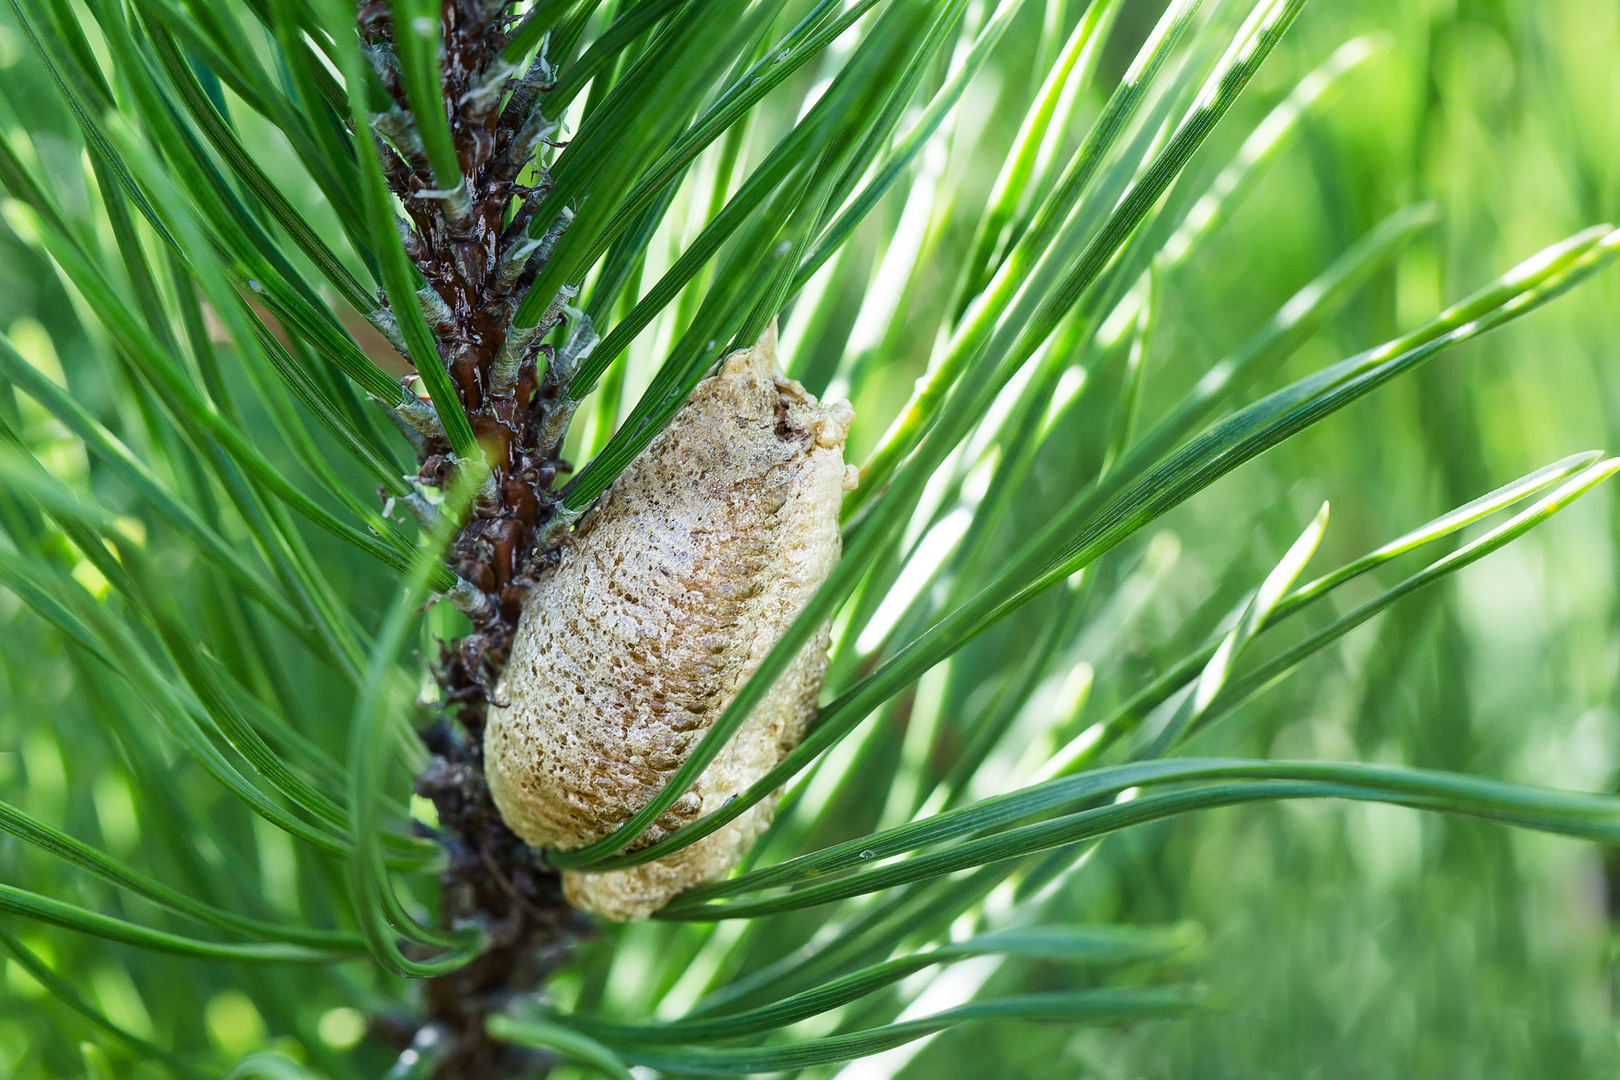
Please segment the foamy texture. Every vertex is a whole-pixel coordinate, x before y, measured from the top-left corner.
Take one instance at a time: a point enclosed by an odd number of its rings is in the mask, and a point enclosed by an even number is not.
[[[576,529],[556,568],[539,580],[523,612],[510,660],[485,732],[486,776],[505,823],[531,845],[574,849],[605,836],[648,803],[684,761],[824,580],[840,556],[839,508],[857,472],[841,455],[854,412],[846,401],[827,406],[775,371],[774,327],[753,348],[728,356],[717,375],[699,384],[672,422],[621,475],[598,510]],[[825,626],[804,648],[713,763],[634,845],[643,847],[722,805],[758,780],[798,743],[815,710],[827,663],[828,632]],[[707,838],[656,861],[612,873],[565,872],[564,888],[572,904],[616,920],[644,918],[684,889],[727,873],[771,821],[776,801],[774,794]]]

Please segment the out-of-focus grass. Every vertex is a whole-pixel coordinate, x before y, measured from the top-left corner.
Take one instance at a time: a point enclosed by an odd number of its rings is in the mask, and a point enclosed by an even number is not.
[[[1600,849],[1384,807],[1291,805],[1235,809],[1145,829],[1105,844],[1057,903],[1070,919],[1199,920],[1209,935],[1199,966],[1213,1008],[1189,1020],[1114,1033],[1028,1028],[947,1032],[902,1066],[905,1078],[1007,1075],[1026,1077],[1600,1077],[1620,1068],[1620,1035],[1611,1006],[1620,882]],[[1172,284],[1168,320],[1153,347],[1144,418],[1177,394],[1342,245],[1402,201],[1427,197],[1444,208],[1444,223],[1289,365],[1296,374],[1378,339],[1480,283],[1486,267],[1620,209],[1620,9],[1579,0],[1319,5],[1302,18],[1289,49],[1245,107],[1257,111],[1333,44],[1361,31],[1390,33],[1391,49],[1354,77],[1340,100],[1261,185],[1196,267]],[[1620,746],[1616,652],[1616,510],[1606,494],[1521,545],[1462,573],[1453,584],[1400,606],[1241,710],[1189,752],[1386,759],[1612,791]],[[1332,498],[1334,526],[1323,548],[1329,564],[1549,456],[1620,437],[1620,283],[1612,278],[1349,409],[1188,505],[1170,520],[1181,554],[1123,640],[1089,662],[1104,668],[1153,668],[1201,605],[1256,577],[1318,500]],[[904,1057],[852,1067],[851,1076],[891,1071]]]

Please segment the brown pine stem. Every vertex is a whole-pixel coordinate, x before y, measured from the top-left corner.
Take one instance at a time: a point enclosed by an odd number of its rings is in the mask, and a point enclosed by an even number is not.
[[[439,354],[494,476],[446,555],[448,565],[475,590],[458,603],[474,622],[470,634],[442,645],[437,672],[445,715],[422,736],[432,758],[416,789],[436,805],[449,865],[441,876],[441,918],[447,926],[479,924],[488,946],[469,966],[427,982],[424,1015],[411,1036],[422,1066],[443,1080],[499,1080],[544,1069],[535,1052],[494,1042],[484,1033],[484,1021],[562,962],[589,927],[562,897],[558,876],[503,824],[483,780],[483,726],[528,591],[552,559],[541,542],[559,501],[554,482],[571,467],[560,458],[562,378],[542,333],[507,347],[511,318],[572,215],[564,214],[538,240],[529,237],[530,216],[551,183],[534,158],[556,128],[541,112],[551,76],[542,58],[527,74],[509,71],[498,58],[512,21],[501,6],[475,0],[443,0],[442,91],[468,199],[454,209],[439,195],[410,112],[394,54],[391,9],[384,0],[371,0],[359,8],[358,23],[368,58],[396,106],[372,119],[387,178],[409,217],[401,224],[408,252],[427,284],[418,298],[438,341]],[[400,413],[415,434],[420,482],[447,489],[458,466],[437,415],[426,398]],[[539,172],[531,183],[522,181],[532,163]]]

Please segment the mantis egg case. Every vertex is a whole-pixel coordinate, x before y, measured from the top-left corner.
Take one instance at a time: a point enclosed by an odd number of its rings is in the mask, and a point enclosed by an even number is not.
[[[674,418],[617,480],[600,507],[580,524],[528,599],[484,738],[485,768],[492,795],[506,823],[528,844],[573,849],[603,837],[648,803],[680,766],[821,584],[840,556],[839,509],[857,471],[843,462],[842,449],[854,413],[846,401],[823,407],[797,383],[776,374],[774,327],[752,348],[729,355],[716,375],[700,383]],[[828,631],[824,626],[802,651],[698,780],[632,846],[645,846],[724,804],[760,778],[797,744],[813,714],[827,665]],[[773,818],[774,795],[706,838],[656,861],[610,873],[564,872],[564,889],[574,905],[616,920],[644,918],[681,891],[728,872]]]

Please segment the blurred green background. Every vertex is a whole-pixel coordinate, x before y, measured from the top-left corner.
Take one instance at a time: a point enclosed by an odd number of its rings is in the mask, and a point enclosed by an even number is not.
[[[1381,806],[1305,803],[1230,809],[1131,831],[1104,843],[1054,902],[1073,921],[1197,922],[1208,940],[1193,972],[1209,989],[1212,1008],[1187,1020],[1076,1033],[1055,1027],[971,1027],[847,1068],[850,1077],[1601,1077],[1620,1070],[1620,1031],[1611,1005],[1620,871],[1597,847]],[[1394,336],[1554,240],[1620,212],[1620,5],[1609,0],[1318,0],[1193,166],[1213,176],[1261,116],[1345,40],[1373,33],[1380,48],[1270,171],[1198,259],[1169,276],[1148,360],[1141,419],[1149,422],[1361,234],[1397,207],[1431,199],[1443,218],[1277,374],[1271,386]],[[1200,641],[1269,568],[1323,499],[1334,508],[1318,566],[1335,565],[1541,464],[1587,448],[1620,449],[1620,275],[1610,272],[1512,327],[1456,349],[1242,469],[1164,520],[1160,533],[1106,570],[1126,584],[1065,659],[1093,670],[1095,717]],[[1397,761],[1576,789],[1615,790],[1620,669],[1616,583],[1620,514],[1612,491],[1601,490],[1525,540],[1404,603],[1243,707],[1188,752]],[[0,797],[121,856],[140,849],[143,830],[182,828],[228,798],[184,769],[158,784],[175,806],[134,805],[131,776],[162,765],[132,728],[116,741],[116,697],[96,698],[96,674],[75,668],[12,595],[0,591]],[[179,964],[9,919],[6,924],[129,1030],[175,1044],[216,1046],[222,1064],[257,1046],[282,1045],[318,1069],[361,1039],[370,967],[326,973],[296,990],[256,969]],[[17,348],[104,418],[130,406],[97,377],[87,330],[52,270],[8,228],[0,228],[0,324]],[[235,806],[219,819],[233,851],[202,835],[195,866],[160,867],[166,880],[217,889],[205,867],[229,865],[241,897],[286,914],[327,902],[311,882],[327,870]],[[1013,135],[1029,75],[1040,19],[1032,4],[967,98],[962,123],[979,123],[978,149],[947,163],[941,182],[981,200]],[[86,203],[76,130],[18,33],[0,20],[0,123],[25,130],[65,204]],[[907,326],[931,327],[970,236],[934,236],[891,325],[893,364],[863,386],[859,438],[875,441],[928,357],[931,329],[906,348]],[[0,1077],[83,1076],[77,1043],[87,1030],[11,960],[0,980]],[[133,906],[11,839],[0,839],[0,878],[110,912]],[[387,574],[313,534],[309,542],[361,612],[386,602]],[[797,346],[796,370],[830,374],[862,305],[857,291]],[[31,444],[60,443],[59,476],[84,477],[83,452],[28,400],[16,401]],[[1112,86],[1162,4],[1130,6],[1105,59],[1101,84]],[[1016,624],[976,642],[957,663],[999,671],[1024,646]],[[845,255],[874,264],[904,205],[892,197]],[[302,673],[280,692],[318,715],[340,691]],[[1058,486],[1068,463],[1049,454],[1036,465]],[[633,354],[646,371],[659,345],[649,334]],[[1039,966],[993,977],[1039,985]],[[379,1048],[370,1075],[392,1060]]]
[[[1064,902],[1074,919],[1198,920],[1210,936],[1202,970],[1218,1007],[1184,1022],[1078,1035],[1028,1027],[947,1032],[915,1056],[902,1076],[1141,1077],[1600,1077],[1620,1068],[1614,1008],[1614,917],[1620,914],[1620,866],[1590,846],[1380,806],[1308,804],[1231,809],[1136,831],[1103,845]],[[1383,340],[1556,238],[1620,211],[1620,5],[1579,0],[1361,2],[1309,7],[1247,98],[1248,124],[1337,45],[1360,34],[1387,35],[1388,49],[1350,77],[1342,95],[1299,139],[1195,264],[1172,279],[1149,361],[1143,418],[1166,406],[1350,241],[1400,204],[1434,200],[1443,222],[1286,367],[1292,378]],[[1162,669],[1240,586],[1258,578],[1322,499],[1333,505],[1320,565],[1332,565],[1542,462],[1585,447],[1620,446],[1620,280],[1610,273],[1544,311],[1364,400],[1219,484],[1166,520],[1176,553],[1117,635],[1089,657],[1105,694],[1115,670]],[[1537,534],[1403,604],[1258,698],[1187,752],[1389,760],[1591,790],[1615,790],[1617,730],[1616,505],[1610,489]]]

